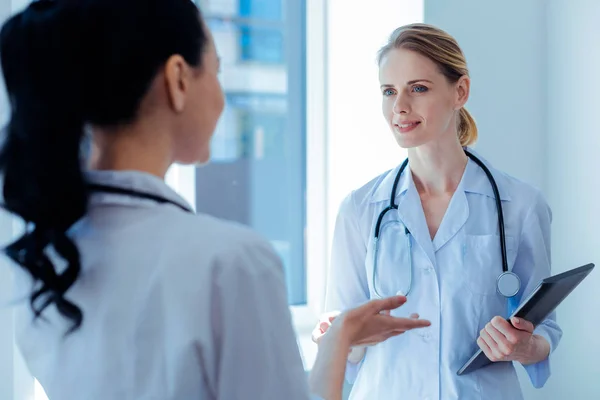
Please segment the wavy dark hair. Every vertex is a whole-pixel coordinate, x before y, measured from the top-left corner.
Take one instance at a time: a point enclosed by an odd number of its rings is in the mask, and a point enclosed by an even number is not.
[[[199,67],[208,39],[199,11],[191,0],[38,0],[8,20],[0,30],[0,60],[11,109],[11,113],[0,155],[0,172],[3,178],[4,207],[24,220],[28,227],[25,234],[5,249],[7,255],[30,274],[34,282],[30,303],[37,319],[49,305],[55,305],[59,313],[72,322],[71,332],[81,326],[83,318],[80,308],[66,298],[66,294],[80,275],[80,257],[78,249],[67,233],[70,227],[85,215],[88,201],[88,192],[81,165],[80,150],[84,129],[87,124],[106,127],[120,126],[135,120],[141,102],[155,76],[170,56],[179,54],[192,66]],[[66,267],[58,269],[51,261],[46,252],[50,246],[66,263]]]

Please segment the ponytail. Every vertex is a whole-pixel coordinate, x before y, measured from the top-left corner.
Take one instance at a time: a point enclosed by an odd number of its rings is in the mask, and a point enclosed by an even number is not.
[[[469,112],[464,107],[459,110],[459,115],[458,137],[462,147],[470,146],[476,142],[478,136],[478,132],[475,120],[473,118]]]
[[[79,156],[84,120],[78,89],[81,85],[73,48],[65,44],[71,42],[73,18],[69,9],[49,0],[35,2],[23,12],[11,18],[0,32],[0,59],[10,103],[11,111],[6,138],[0,153],[0,171],[3,175],[3,189],[4,207],[27,222],[28,229],[24,235],[6,248],[7,255],[30,274],[34,281],[34,290],[29,300],[35,316],[39,317],[46,307],[54,304],[60,314],[72,321],[72,331],[81,325],[82,311],[64,296],[76,280],[80,271],[79,251],[65,232],[86,213],[87,195]],[[66,267],[58,271],[45,253],[49,245],[66,263]]]

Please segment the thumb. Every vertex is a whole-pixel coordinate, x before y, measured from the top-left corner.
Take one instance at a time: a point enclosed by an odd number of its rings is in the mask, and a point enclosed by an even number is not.
[[[534,329],[534,327],[532,323],[523,319],[514,317],[511,320],[511,321],[514,327],[519,330],[528,332],[529,333],[533,333]]]
[[[406,296],[393,296],[387,298],[376,300],[372,300],[368,305],[369,310],[375,313],[379,313],[383,311],[391,310],[395,309],[399,307],[407,301]]]
[[[321,322],[319,327],[320,329],[323,333],[327,331],[329,327],[329,324],[325,322]]]

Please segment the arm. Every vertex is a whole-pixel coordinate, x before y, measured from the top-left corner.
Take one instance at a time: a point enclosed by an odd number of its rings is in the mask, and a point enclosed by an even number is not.
[[[270,399],[305,400],[309,398],[306,376],[299,352],[288,306],[282,264],[270,248],[261,242],[255,242],[245,246],[222,257],[215,269],[215,275],[213,299],[213,333],[217,355],[217,399]]]
[[[341,400],[348,353],[350,349],[350,345],[349,338],[336,326],[334,326],[328,334],[323,336],[315,362],[310,375],[310,384],[311,392],[322,396],[322,398],[329,400]]]
[[[341,204],[335,226],[331,252],[331,259],[326,291],[326,311],[333,311],[337,310],[342,311],[361,305],[369,300],[369,292],[365,267],[365,261],[367,250],[363,235],[359,227],[353,195],[349,194]],[[365,347],[354,347],[349,357],[349,361],[346,377],[349,382],[353,384],[365,352]]]
[[[524,220],[518,252],[513,271],[521,278],[523,287],[520,295],[519,301],[523,300],[536,287],[540,280],[551,275],[551,222],[552,218],[551,210],[540,193]],[[535,328],[532,339],[530,353],[519,361],[523,364],[535,388],[543,387],[550,375],[550,367],[549,356],[557,346],[563,333],[556,322],[556,316],[554,312],[545,321]]]

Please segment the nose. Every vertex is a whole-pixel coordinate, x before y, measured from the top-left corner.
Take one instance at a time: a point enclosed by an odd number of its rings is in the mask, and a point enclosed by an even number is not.
[[[401,92],[396,97],[393,107],[393,112],[396,114],[407,114],[409,111],[410,107],[409,102],[406,95]]]

